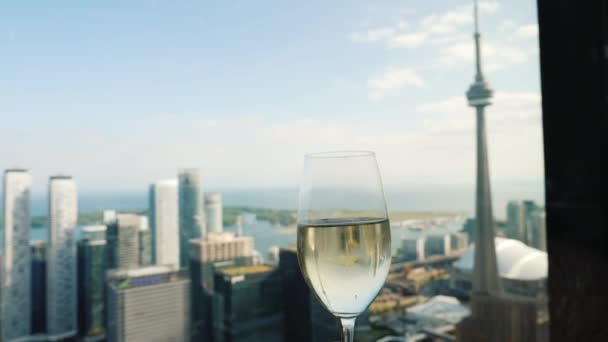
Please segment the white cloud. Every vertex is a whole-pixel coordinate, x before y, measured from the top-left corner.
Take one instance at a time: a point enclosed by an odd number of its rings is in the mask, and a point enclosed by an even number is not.
[[[472,28],[473,18],[472,5],[468,5],[445,12],[441,14],[432,14],[422,18],[415,28],[411,29],[411,25],[407,22],[399,21],[395,26],[381,27],[367,30],[367,31],[351,33],[350,40],[359,43],[384,42],[391,48],[411,48],[418,47],[431,40],[434,42],[447,41],[452,41],[455,34],[460,37],[459,33],[463,26],[469,26],[469,32]],[[491,14],[497,11],[499,6],[497,2],[482,2],[480,5],[480,12]]]
[[[446,12],[442,14],[433,14],[426,17],[421,20],[421,29],[422,31],[434,34],[443,34],[452,33],[458,31],[460,27],[467,25],[470,26],[473,22],[473,18],[472,5],[468,5],[452,10]],[[498,2],[483,2],[479,4],[479,9],[481,13],[492,14],[498,10],[499,6]]]
[[[461,9],[450,11],[440,15],[433,14],[426,17],[421,20],[421,30],[433,34],[442,34],[455,32],[460,26],[472,24],[473,18],[469,8],[461,8]]]
[[[394,48],[410,48],[417,47],[423,44],[427,39],[427,34],[420,32],[410,33],[400,34],[392,37],[389,41],[389,47]]]
[[[375,42],[391,38],[395,34],[395,29],[388,27],[372,29],[364,32],[355,32],[350,35],[350,39],[354,42]]]
[[[543,179],[543,154],[541,112],[541,97],[538,93],[518,92],[497,92],[493,100],[493,104],[486,109],[487,131],[492,175],[493,179]],[[435,157],[444,156],[442,162],[455,172],[460,173],[460,168],[464,168],[473,174],[475,141],[475,117],[474,110],[467,106],[465,96],[461,95],[417,106],[416,110],[428,116],[421,128],[417,145],[420,150],[425,145],[435,147]],[[446,156],[441,150],[451,151],[452,155]]]
[[[484,2],[480,2],[479,5],[479,10],[481,13],[492,14],[498,11],[500,4],[496,1],[486,1]]]
[[[485,68],[489,70],[499,70],[514,65],[521,64],[527,61],[528,55],[524,50],[514,46],[503,46],[489,42],[483,42],[482,47],[482,59]],[[475,58],[475,51],[474,42],[471,40],[456,43],[440,48],[438,60],[439,64],[448,67],[457,67],[463,64],[471,64]]]
[[[304,153],[324,150],[367,149],[376,151],[385,183],[430,182],[453,183],[474,181],[475,167],[475,111],[466,105],[464,94],[424,104],[411,110],[426,118],[423,123],[404,116],[400,118],[373,117],[367,121],[333,118],[328,114],[325,119],[313,119],[299,114],[300,119],[278,121],[260,115],[209,120],[178,116],[167,116],[168,123],[143,118],[128,123],[133,127],[138,127],[134,137],[124,136],[122,132],[106,131],[102,128],[95,132],[87,131],[79,135],[55,134],[53,139],[28,139],[29,143],[0,144],[0,154],[13,164],[30,168],[34,174],[36,188],[43,192],[47,175],[60,171],[74,175],[83,191],[124,189],[144,192],[150,181],[174,176],[179,167],[199,167],[203,173],[205,186],[210,188],[229,187],[297,186]],[[540,116],[540,94],[498,92],[494,99],[494,104],[487,109],[488,133],[492,179],[541,179],[543,172],[542,135]]]
[[[403,88],[407,86],[412,86],[418,88],[424,87],[425,83],[419,74],[413,69],[406,67],[401,68],[390,68],[381,75],[368,81],[368,96],[372,99],[380,99],[386,96],[396,94]]]
[[[509,32],[513,30],[517,25],[518,24],[514,21],[510,19],[506,19],[502,21],[498,27],[498,28],[500,32]]]
[[[529,38],[534,38],[538,36],[539,29],[537,24],[527,24],[529,25],[525,25],[518,27],[515,33],[518,37],[526,39]]]

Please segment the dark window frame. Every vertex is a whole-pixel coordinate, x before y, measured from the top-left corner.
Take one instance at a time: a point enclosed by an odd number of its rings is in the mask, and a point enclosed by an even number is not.
[[[608,177],[608,5],[605,0],[538,0],[538,4],[544,139],[547,225],[547,240],[549,259],[549,284],[551,341],[608,341],[608,325],[605,321],[608,316]]]

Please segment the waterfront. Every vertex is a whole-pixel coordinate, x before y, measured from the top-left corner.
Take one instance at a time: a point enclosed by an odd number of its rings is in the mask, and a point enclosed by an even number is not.
[[[244,225],[243,234],[254,237],[256,250],[265,258],[270,247],[275,246],[279,246],[283,247],[291,244],[295,244],[296,240],[295,230],[287,230],[279,225],[274,225],[269,222],[257,220]],[[462,219],[456,217],[445,224],[435,226],[424,231],[420,231],[412,230],[392,224],[391,227],[393,256],[400,245],[402,237],[417,237],[426,235],[443,234],[451,233],[460,230],[462,226]],[[37,227],[32,229],[31,234],[31,240],[36,240],[47,241],[48,237],[48,231],[46,227]],[[227,226],[223,228],[228,231],[236,231],[236,226]],[[77,239],[80,235],[80,226],[77,232]]]

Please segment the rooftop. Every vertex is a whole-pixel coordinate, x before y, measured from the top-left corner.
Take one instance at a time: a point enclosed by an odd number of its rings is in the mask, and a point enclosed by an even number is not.
[[[434,297],[424,303],[413,306],[407,309],[407,315],[415,316],[419,319],[433,320],[453,324],[457,323],[470,314],[469,309],[462,305],[458,299],[448,296],[439,295]]]
[[[56,175],[50,176],[50,180],[72,180],[72,176],[67,175],[63,175],[59,174],[61,175]]]
[[[148,266],[150,267],[145,267],[133,269],[121,269],[111,270],[107,272],[108,278],[117,278],[134,277],[134,278],[147,276],[164,274],[169,273],[175,271],[172,267],[168,266]]]
[[[82,228],[82,231],[85,232],[105,232],[107,229],[108,228],[104,225],[89,225],[91,226],[86,226]]]
[[[282,250],[286,250],[294,252],[297,252],[297,246],[295,244],[291,244],[287,246],[283,246],[279,247],[281,251]]]
[[[250,266],[234,267],[224,269],[219,271],[225,275],[231,276],[248,275],[253,274],[264,273],[272,271],[273,267],[266,265],[254,265]]]
[[[141,225],[141,216],[137,215],[138,214],[126,213],[116,214],[116,220],[118,224],[119,227],[135,227],[139,228]]]
[[[37,247],[43,247],[47,245],[48,244],[44,241],[40,240],[33,240],[31,241],[30,242],[30,246]]]
[[[5,170],[5,173],[25,173],[30,172],[27,169],[23,168],[10,168]]]
[[[156,186],[178,186],[178,180],[175,178],[171,179],[166,179],[157,181],[153,184]]]
[[[502,278],[522,280],[537,280],[546,279],[548,274],[548,258],[547,253],[528,246],[518,240],[496,237],[495,240],[498,268],[499,273]],[[474,244],[471,244],[460,259],[454,263],[454,267],[464,271],[471,272],[474,264]]]

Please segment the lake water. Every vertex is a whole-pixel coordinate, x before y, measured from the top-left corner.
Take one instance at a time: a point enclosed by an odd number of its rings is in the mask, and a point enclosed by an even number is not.
[[[244,226],[243,233],[248,236],[253,236],[255,240],[255,247],[262,255],[265,259],[271,246],[286,246],[296,243],[296,234],[287,234],[281,231],[281,227],[265,221],[255,221]],[[401,238],[406,236],[410,237],[414,237],[431,234],[444,234],[459,231],[462,226],[462,221],[458,220],[453,220],[444,225],[436,227],[424,232],[414,231],[399,227],[391,227],[391,233],[393,254],[401,243]],[[32,229],[31,236],[32,240],[48,241],[48,230],[43,227]],[[236,231],[236,226],[230,226],[223,228],[227,231]],[[77,230],[77,238],[80,234],[80,230]]]
[[[387,187],[386,192],[387,204],[390,211],[457,211],[471,213],[474,205],[474,186],[436,186],[423,186],[419,185],[408,187]],[[297,209],[297,189],[252,189],[248,190],[223,190],[224,206],[237,206],[260,207],[280,209]],[[79,194],[79,212],[87,212],[108,209],[113,209],[123,211],[145,209],[147,205],[147,192],[135,193],[93,194]],[[543,205],[544,189],[537,184],[522,184],[518,185],[501,185],[495,186],[493,193],[494,214],[501,219],[506,216],[506,203],[512,199],[532,199]],[[276,232],[280,227],[274,226],[267,222],[255,222],[245,226],[245,234],[253,236],[256,241],[256,249],[265,257],[269,248],[274,245],[283,246],[295,243],[295,234],[284,234]],[[32,199],[32,215],[45,215],[47,210],[46,196],[38,196],[34,195]],[[392,228],[393,249],[398,248],[402,236],[417,233],[401,228]],[[425,233],[438,234],[450,232],[460,229],[461,223],[449,223],[446,227],[437,228]],[[47,240],[47,230],[43,228],[32,229],[31,240]],[[234,230],[234,227],[226,227],[225,230]]]
[[[388,209],[392,211],[456,211],[473,212],[475,184],[465,184],[463,185],[423,185],[401,186],[386,186],[385,191]],[[279,209],[297,209],[298,190],[294,188],[272,188],[270,189],[210,189],[210,191],[221,191],[223,195],[224,206],[242,206]],[[87,212],[107,209],[126,210],[146,209],[147,205],[147,191],[136,193],[111,193],[99,194],[83,193],[79,194],[79,208],[81,212]],[[529,199],[534,200],[543,205],[544,201],[544,188],[541,183],[526,183],[524,184],[498,184],[493,187],[493,196],[494,214],[499,218],[504,218],[506,214],[506,205],[509,200],[516,199]],[[32,199],[32,215],[45,215],[47,211],[46,195],[34,195]]]

